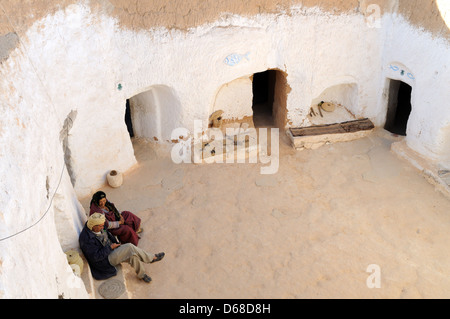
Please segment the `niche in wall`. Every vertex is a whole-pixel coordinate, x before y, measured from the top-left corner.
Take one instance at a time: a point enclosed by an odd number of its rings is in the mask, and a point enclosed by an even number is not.
[[[340,104],[348,110],[355,113],[358,108],[358,87],[356,83],[344,83],[331,86],[327,88],[316,98],[312,100],[312,105],[315,106],[322,101],[328,102],[332,102],[336,104]]]
[[[224,112],[222,118],[226,121],[234,121],[252,117],[252,80],[248,75],[234,80],[221,86],[216,94],[214,104],[209,114],[211,114],[216,111],[221,110]]]
[[[412,107],[411,104],[411,99],[412,87],[408,84],[404,82],[397,80],[390,80],[389,87],[389,92],[387,113],[385,126],[384,128],[389,132],[403,136],[406,136],[407,126]]]

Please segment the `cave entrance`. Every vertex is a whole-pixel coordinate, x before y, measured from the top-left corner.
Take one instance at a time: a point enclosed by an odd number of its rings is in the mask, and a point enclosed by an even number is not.
[[[268,127],[273,126],[274,123],[272,111],[273,112],[274,91],[275,85],[275,71],[271,70],[267,70],[267,71],[259,73],[255,73],[253,77],[253,99],[252,103],[253,115],[253,120],[256,127]]]
[[[407,126],[409,118],[412,108],[411,103],[411,99],[412,87],[406,83],[398,80],[390,80],[389,86],[389,90],[388,107],[385,127],[384,128],[388,131],[397,135],[406,136]]]
[[[287,88],[286,74],[278,70],[266,70],[266,71],[254,74],[252,82],[253,99],[252,104],[253,116],[253,120],[255,127],[274,127],[285,128],[287,112],[286,110]]]

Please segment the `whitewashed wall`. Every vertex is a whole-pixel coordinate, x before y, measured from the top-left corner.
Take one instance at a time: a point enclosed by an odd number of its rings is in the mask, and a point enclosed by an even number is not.
[[[224,111],[223,116],[224,119],[241,119],[245,117],[251,117],[253,114],[252,108],[253,92],[252,80],[248,77],[242,77],[224,85],[220,88],[210,113],[211,114],[215,111],[221,110]]]
[[[401,16],[394,14],[385,16],[384,30],[385,34],[383,57],[380,66],[383,70],[378,86],[386,93],[388,83],[387,79],[400,80],[412,86],[412,94],[411,98],[412,110],[408,123],[406,140],[409,147],[428,158],[445,167],[450,167],[450,110],[449,106],[450,96],[450,44],[445,40],[438,38],[427,32],[420,31],[413,27]],[[373,114],[378,123],[384,123],[387,110],[387,99],[386,94],[379,94],[378,113]]]
[[[2,181],[0,195],[0,298],[87,298],[88,296],[80,278],[76,277],[69,266],[64,251],[78,246],[77,239],[79,228],[85,218],[83,209],[78,205],[78,200],[69,178],[65,164],[61,130],[65,119],[58,114],[57,109],[63,107],[52,100],[52,88],[45,79],[46,73],[35,72],[39,67],[39,60],[32,59],[31,44],[27,43],[3,63],[1,70],[0,90],[2,97],[0,104],[3,115],[0,119],[0,177]],[[58,233],[63,233],[62,238],[58,238]]]
[[[149,138],[153,135],[163,142],[170,140],[170,131],[181,126],[193,130],[194,120],[201,119],[206,123],[210,114],[219,106],[227,107],[227,113],[239,116],[249,114],[247,103],[222,104],[222,89],[232,82],[233,88],[225,97],[242,89],[248,94],[250,83],[246,80],[242,88],[234,85],[255,73],[277,68],[286,73],[290,92],[287,98],[288,119],[292,126],[306,125],[309,108],[315,99],[330,88],[351,83],[357,88],[350,110],[357,116],[370,117],[379,127],[384,124],[388,101],[383,97],[387,78],[396,76],[388,66],[397,62],[413,73],[413,109],[408,127],[408,144],[418,152],[450,166],[450,128],[449,93],[449,49],[448,44],[412,27],[400,17],[385,15],[381,28],[370,28],[361,14],[332,16],[315,9],[293,8],[291,14],[261,15],[250,18],[234,16],[184,32],[159,29],[136,32],[120,29],[111,17],[92,15],[88,6],[73,5],[39,21],[29,29],[20,46],[1,66],[0,168],[0,254],[1,268],[0,297],[27,297],[52,298],[62,294],[66,297],[83,298],[87,296],[67,267],[63,250],[76,244],[78,233],[86,217],[75,197],[89,195],[105,183],[105,177],[110,169],[125,171],[137,163],[124,120],[126,100],[142,93],[143,110],[156,116],[148,119],[149,127],[135,120],[138,133]],[[247,55],[233,66],[223,62],[232,54]],[[72,121],[68,135],[60,134],[69,115]]]

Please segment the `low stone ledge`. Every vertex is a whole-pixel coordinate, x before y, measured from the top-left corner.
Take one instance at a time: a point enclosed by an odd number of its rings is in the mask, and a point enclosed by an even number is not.
[[[324,125],[312,126],[301,128],[291,128],[286,131],[286,133],[290,140],[293,147],[298,150],[311,149],[316,149],[326,144],[341,142],[347,142],[366,137],[373,131],[375,127],[369,119],[362,119],[353,121]]]
[[[450,172],[446,170],[441,169],[439,165],[430,160],[425,158],[410,148],[407,144],[405,140],[396,142],[391,145],[391,151],[395,154],[400,158],[408,162],[422,173],[422,174],[431,184],[435,186],[436,190],[440,191],[443,195],[450,199]]]

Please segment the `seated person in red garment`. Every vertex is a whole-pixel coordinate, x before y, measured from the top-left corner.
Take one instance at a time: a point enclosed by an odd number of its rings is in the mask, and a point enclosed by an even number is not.
[[[106,219],[106,226],[109,232],[118,238],[121,243],[131,243],[137,246],[140,238],[139,234],[143,231],[140,227],[141,219],[129,211],[122,211],[120,214],[114,204],[107,200],[106,195],[103,191],[99,191],[94,194],[90,203],[90,211],[89,215],[96,213],[100,213],[104,215]]]

